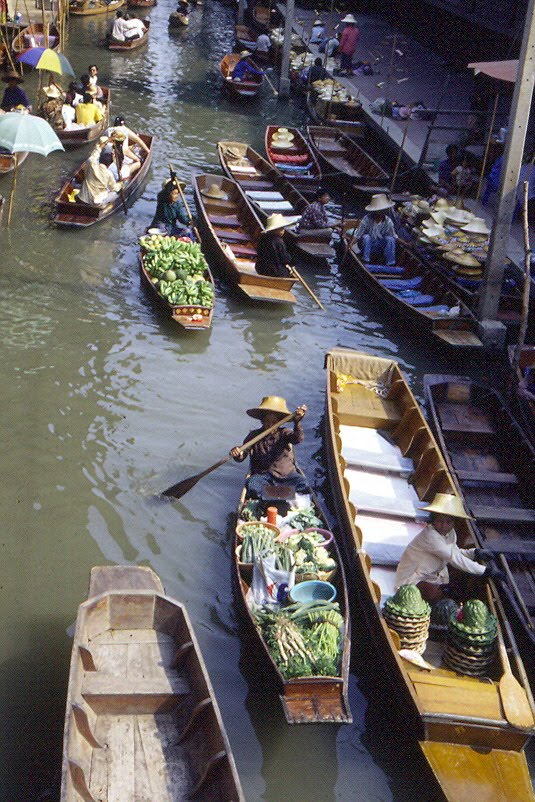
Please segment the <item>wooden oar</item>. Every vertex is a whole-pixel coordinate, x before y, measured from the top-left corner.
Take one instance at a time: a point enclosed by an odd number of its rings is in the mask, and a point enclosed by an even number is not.
[[[287,265],[291,273],[303,286],[306,290],[311,296],[322,310],[326,309],[324,306],[309,286],[304,280],[296,269],[292,265]]]
[[[126,202],[124,192],[124,183],[121,177],[121,170],[123,162],[123,156],[118,144],[116,141],[113,141],[113,146],[118,174],[120,187],[119,188],[119,195],[122,203],[122,207],[125,215],[128,215]]]
[[[500,655],[504,672],[499,681],[499,688],[501,701],[505,716],[510,724],[521,729],[532,729],[535,723],[529,704],[526,693],[518,681],[513,675],[494,601],[491,589],[487,584],[487,595],[490,609],[497,620],[497,632]]]
[[[279,93],[276,89],[272,82],[270,80],[267,74],[267,69],[271,69],[273,68],[266,68],[263,72],[264,77],[266,81],[272,90],[275,97],[278,97]]]
[[[198,481],[218,468],[232,459],[230,454],[205,470],[198,474],[181,481],[163,491],[162,495],[176,498],[180,498],[196,485]],[[239,448],[243,451],[247,451],[254,445],[275,431],[282,425],[292,420],[295,416],[295,412],[284,417],[274,425],[263,431]]]
[[[173,165],[169,164],[171,179],[176,185],[180,195],[190,222],[191,227],[199,243],[202,244],[202,240],[199,232],[197,228],[194,224],[193,218],[188,204],[181,187],[180,182],[175,171],[174,172]]]

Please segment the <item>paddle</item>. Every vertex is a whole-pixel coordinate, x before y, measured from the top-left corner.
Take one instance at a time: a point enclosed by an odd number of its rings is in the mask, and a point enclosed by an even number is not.
[[[265,76],[266,81],[272,90],[274,94],[275,97],[278,97],[278,92],[271,81],[270,80],[267,74],[267,70],[273,68],[265,68],[267,69],[263,71],[264,78]]]
[[[497,632],[500,655],[504,672],[499,681],[500,696],[506,719],[512,725],[521,729],[532,729],[535,722],[528,701],[526,693],[518,681],[513,675],[495,605],[490,587],[487,585],[487,594],[490,610],[498,621]]]
[[[170,175],[172,183],[174,183],[178,190],[185,208],[186,212],[188,216],[191,227],[200,245],[202,241],[200,234],[198,230],[194,224],[193,218],[186,199],[184,195],[175,171],[174,170],[171,164],[169,164]]]
[[[121,178],[121,170],[123,162],[123,155],[121,150],[117,141],[113,141],[113,147],[116,161],[120,187],[119,188],[119,193],[121,200],[124,213],[127,215],[127,211],[126,200],[125,201],[123,182]]]
[[[197,484],[198,481],[232,459],[230,454],[205,470],[198,474],[181,481],[163,491],[162,495],[179,499]],[[295,416],[295,412],[284,417],[274,425],[263,431],[239,448],[243,451],[247,451],[254,445],[275,431],[282,425],[292,420]]]
[[[304,280],[296,269],[292,265],[287,265],[291,273],[303,286],[306,290],[311,296],[322,310],[326,309],[324,306],[309,286]]]

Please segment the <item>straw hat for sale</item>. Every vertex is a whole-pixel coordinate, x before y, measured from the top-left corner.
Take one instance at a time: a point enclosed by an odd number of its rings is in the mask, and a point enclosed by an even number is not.
[[[443,258],[455,263],[455,264],[462,265],[465,267],[480,267],[480,262],[471,254],[464,252],[460,253],[453,251],[444,254]]]
[[[429,211],[430,207],[430,206],[429,202],[423,199],[418,199],[414,200],[414,205],[420,209],[425,211]]]
[[[319,25],[323,25],[324,23],[319,18],[315,20],[313,24],[314,26]]]
[[[291,414],[284,398],[275,396],[268,396],[263,398],[261,404],[257,407],[246,410],[247,414],[253,418],[262,419],[265,412],[270,412],[278,414],[282,418],[290,414]]]
[[[276,132],[273,134],[272,139],[275,142],[280,143],[278,144],[285,143],[292,144],[295,137],[295,135],[286,128],[278,128]]]
[[[432,211],[430,215],[433,221],[438,225],[442,226],[447,218],[447,214],[443,209],[438,211]]]
[[[446,235],[445,229],[442,226],[434,225],[433,226],[423,227],[422,231],[424,235],[430,238],[444,238]]]
[[[222,199],[227,200],[228,198],[227,194],[223,191],[219,185],[213,182],[208,189],[202,189],[201,194],[206,197],[217,199]]]
[[[351,14],[347,14],[341,21],[341,22],[350,23],[356,24],[357,22],[356,18]]]
[[[475,217],[466,225],[462,226],[462,231],[470,233],[479,234],[490,235],[491,231],[488,227],[485,220],[482,218]]]
[[[482,276],[482,270],[477,268],[464,267],[461,265],[455,265],[453,268],[454,271],[460,275],[471,278],[477,278]]]
[[[446,198],[438,198],[435,203],[433,207],[437,210],[443,210],[447,208],[450,208],[450,204]]]
[[[474,219],[475,215],[465,210],[458,209],[455,207],[450,207],[447,209],[445,209],[448,219],[460,225],[469,223]]]
[[[389,200],[385,193],[373,194],[372,198],[369,204],[365,207],[365,211],[369,212],[382,211],[394,207],[395,203]]]
[[[290,227],[300,220],[301,216],[286,217],[279,213],[274,213],[266,219],[265,233]]]
[[[423,508],[426,511],[439,513],[453,517],[474,520],[465,511],[461,500],[456,496],[452,494],[437,493],[433,499],[432,503]]]
[[[13,70],[8,70],[2,77],[2,81],[7,82],[12,80],[16,80],[20,83],[24,83],[24,78],[19,74]]]

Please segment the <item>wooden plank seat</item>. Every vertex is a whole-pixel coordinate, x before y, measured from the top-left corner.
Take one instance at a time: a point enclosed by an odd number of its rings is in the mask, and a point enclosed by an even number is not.
[[[390,515],[396,517],[413,520],[425,520],[429,517],[429,513],[421,509],[426,503],[420,501],[414,487],[403,478],[387,474],[354,468],[346,468],[344,475],[349,487],[349,499],[357,508],[360,513],[364,512],[381,515]]]
[[[208,218],[212,224],[232,227],[237,226],[238,228],[241,224],[240,221],[236,215],[221,216],[215,215],[208,215]]]
[[[535,524],[535,509],[504,507],[503,506],[497,507],[482,505],[471,505],[471,512],[478,522],[483,521],[487,522],[531,524]]]
[[[257,180],[241,180],[237,177],[237,181],[242,188],[246,190],[249,189],[268,190],[273,187],[273,183],[269,181]]]
[[[249,235],[243,232],[239,231],[235,231],[215,228],[214,230],[217,235],[221,240],[229,242],[246,242],[250,241]]]
[[[352,467],[358,467],[380,472],[391,473],[407,478],[413,471],[414,467],[413,462],[410,458],[404,457],[399,447],[382,436],[380,430],[367,427],[340,425],[340,435],[342,442],[342,455],[348,465]]]
[[[251,256],[256,257],[257,252],[255,248],[251,246],[238,244],[233,243],[229,246],[233,254],[237,256]]]
[[[334,168],[339,170],[341,172],[354,178],[363,178],[363,174],[357,170],[351,165],[347,161],[344,157],[340,156],[341,157],[334,157],[330,158],[330,162]]]
[[[175,672],[168,671],[146,677],[117,676],[99,672],[88,672],[84,675],[81,692],[83,697],[96,713],[117,714],[148,714],[171,709],[177,705],[181,699],[190,693],[189,684]]]
[[[393,428],[400,420],[399,405],[395,402],[384,399],[362,385],[356,384],[348,384],[341,393],[333,393],[337,408],[337,413],[341,423],[350,426],[365,426],[373,428]]]
[[[251,199],[257,201],[279,201],[284,200],[283,195],[279,192],[274,190],[270,191],[265,190],[257,191],[251,190],[247,190],[246,195]]]
[[[518,479],[516,475],[512,473],[507,473],[495,471],[483,471],[457,470],[456,473],[458,479],[462,482],[470,482],[496,484],[517,485],[518,483]]]
[[[437,406],[443,432],[457,432],[469,435],[472,434],[485,434],[494,435],[496,432],[488,416],[476,408],[467,404],[448,402],[441,402]]]

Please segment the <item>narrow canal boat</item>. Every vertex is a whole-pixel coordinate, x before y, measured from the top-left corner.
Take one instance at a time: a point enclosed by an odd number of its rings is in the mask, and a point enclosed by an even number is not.
[[[14,37],[11,47],[14,54],[20,54],[25,50],[34,47],[47,47],[55,51],[60,50],[60,34],[58,28],[53,24],[47,24],[45,29],[44,23],[32,23],[22,29],[18,35]]]
[[[109,115],[111,103],[111,90],[107,87],[102,86],[103,98],[101,99],[103,106],[103,119],[95,125],[83,128],[57,130],[56,133],[65,149],[73,149],[95,141],[101,136],[108,126],[109,122]]]
[[[395,701],[403,707],[406,733],[414,734],[448,801],[467,802],[474,799],[531,801],[535,799],[523,749],[534,730],[531,692],[516,660],[513,676],[505,647],[485,678],[453,672],[442,663],[445,644],[431,628],[422,656],[400,648],[400,637],[386,620],[382,605],[394,596],[396,568],[403,550],[425,524],[424,502],[429,503],[437,492],[457,495],[456,487],[421,410],[396,362],[339,348],[326,355],[326,447],[332,490],[356,597],[367,622],[373,641],[395,689]],[[467,520],[455,520],[459,543],[468,547],[475,544]],[[501,637],[512,638],[507,619],[502,616],[498,605],[498,630]],[[468,575],[455,572],[455,579],[465,594],[472,592]]]
[[[252,8],[252,24],[259,33],[269,33],[272,14],[275,14],[276,10],[271,8],[271,6],[266,7],[258,3]]]
[[[535,448],[517,422],[504,399],[497,391],[464,377],[435,375],[425,375],[424,389],[431,425],[458,490],[475,521],[476,536],[483,547],[499,555],[508,580],[500,588],[512,617],[529,647],[527,666],[535,666],[535,506],[534,502],[535,474]]]
[[[246,80],[232,79],[232,73],[234,68],[240,59],[240,55],[232,53],[227,55],[221,60],[219,68],[223,81],[223,90],[228,92],[230,95],[240,99],[250,99],[255,97],[259,93],[263,83],[263,75],[257,75],[253,74]]]
[[[107,46],[109,50],[116,52],[129,52],[135,49],[137,49],[147,44],[149,35],[150,25],[150,20],[144,18],[143,23],[145,27],[145,33],[140,37],[132,39],[127,39],[124,41],[117,41],[109,37]]]
[[[307,126],[308,139],[323,165],[325,172],[341,189],[349,189],[369,195],[375,193],[387,192],[391,181],[391,176],[358,144],[336,128],[320,126]]]
[[[308,92],[306,98],[307,112],[313,123],[317,126],[327,126],[336,129],[350,137],[361,138],[366,130],[365,117],[360,103],[356,100],[341,102],[326,100],[320,97],[316,97],[316,93]]]
[[[53,218],[53,222],[62,227],[80,228],[89,226],[99,222],[122,209],[128,201],[133,201],[135,194],[139,189],[148,171],[152,156],[153,136],[140,133],[140,137],[150,150],[148,154],[139,147],[138,151],[141,162],[141,168],[130,178],[123,182],[123,190],[113,201],[103,206],[98,206],[76,200],[77,195],[83,182],[85,161],[75,172],[73,176],[64,185],[55,200],[55,212]],[[133,145],[134,150],[138,147]]]
[[[26,159],[28,155],[28,152],[24,152],[10,153],[2,150],[0,152],[0,175],[12,172],[16,166],[20,166]]]
[[[535,345],[524,345],[521,351],[519,364],[515,374],[511,378],[520,415],[520,420],[532,443],[535,444],[535,401],[533,389],[533,378],[535,375]],[[513,364],[516,346],[510,346],[508,352],[510,363]],[[529,380],[528,373],[531,377],[531,381]]]
[[[200,649],[185,607],[165,594],[161,581],[150,568],[137,566],[104,566],[92,568],[88,599],[79,607],[73,643],[66,708],[63,751],[61,802],[108,800],[178,802],[193,798],[209,802],[245,802],[228,738]]]
[[[253,51],[256,46],[256,42],[259,35],[246,25],[239,24],[235,26],[235,33],[236,43],[240,50],[246,50]]]
[[[365,264],[362,260],[358,244],[354,236],[357,221],[346,221],[343,238],[345,250],[342,264],[350,269],[352,275],[378,298],[382,304],[395,312],[396,320],[408,325],[409,334],[418,337],[425,336],[438,345],[447,347],[456,351],[469,351],[482,348],[482,343],[477,334],[477,322],[475,316],[454,292],[450,285],[428,267],[411,248],[397,239],[396,244],[396,265],[392,267],[382,264]]]
[[[267,673],[265,680],[262,672],[258,677],[259,684],[275,679],[288,724],[336,723],[352,723],[352,718],[348,700],[348,683],[351,640],[348,596],[344,568],[336,541],[333,537],[325,546],[334,567],[326,574],[303,574],[303,579],[315,579],[327,577],[329,582],[336,588],[336,600],[341,618],[336,624],[342,626],[344,632],[340,638],[340,651],[336,676],[315,675],[286,677],[282,661],[277,662],[276,653],[269,646],[249,599],[253,569],[252,563],[242,562],[243,541],[239,536],[237,527],[234,538],[234,561],[240,602],[248,623],[250,638],[247,642],[257,642]],[[315,514],[321,531],[327,537],[329,528],[325,515],[315,495],[311,494],[307,514]],[[248,520],[254,526],[248,515],[243,514],[251,500],[248,496],[246,484],[241,495],[238,511],[238,525]],[[251,501],[253,505],[267,507],[278,502],[272,500],[264,502]],[[285,543],[284,535],[280,539],[282,547]],[[282,505],[288,508],[288,503],[283,501]],[[285,607],[281,606],[283,618]],[[296,573],[297,584],[300,575]]]
[[[270,124],[266,129],[265,138],[265,148],[268,160],[272,166],[280,171],[292,184],[296,189],[304,195],[314,195],[321,185],[321,170],[316,157],[307,141],[297,128],[284,129],[283,135],[280,134],[281,128]]]
[[[69,4],[69,14],[77,16],[85,16],[114,13],[125,4],[126,0],[110,0],[110,3],[105,0],[72,0]]]
[[[309,205],[301,193],[274,167],[247,144],[233,141],[220,141],[217,146],[220,162],[226,175],[237,183],[247,201],[264,220],[273,213],[281,213],[286,216],[301,215]],[[291,230],[287,230],[286,235],[290,244],[305,258],[322,262],[334,257],[335,251],[329,244],[330,234],[315,235],[313,230],[298,234]]]
[[[256,244],[263,230],[263,226],[254,211],[248,204],[235,182],[220,176],[206,174],[193,177],[196,203],[206,232],[206,241],[213,249],[221,266],[230,282],[251,300],[261,301],[294,303],[296,299],[292,291],[296,279],[273,277],[258,274],[255,269],[257,251]]]

